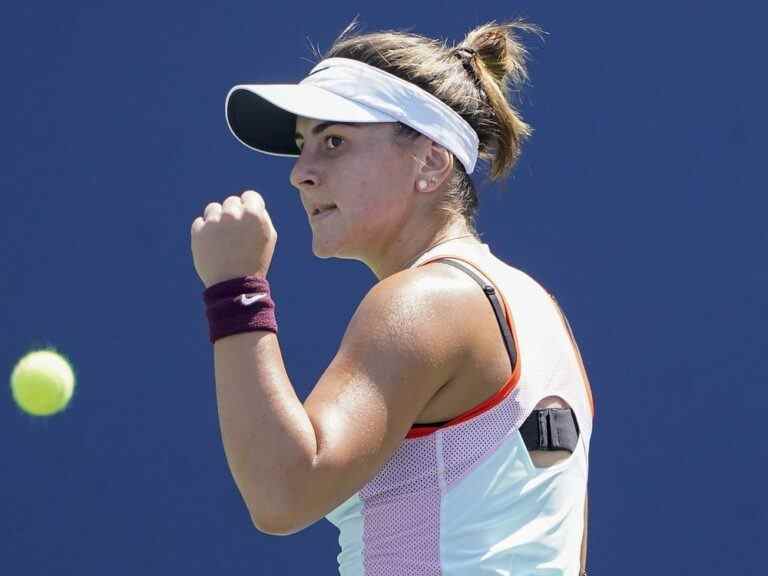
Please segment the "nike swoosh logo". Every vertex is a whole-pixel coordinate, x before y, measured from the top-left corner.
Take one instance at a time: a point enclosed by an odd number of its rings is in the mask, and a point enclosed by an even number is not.
[[[244,294],[240,295],[240,303],[245,306],[249,306],[262,299],[267,295],[263,293],[254,293],[252,294]]]

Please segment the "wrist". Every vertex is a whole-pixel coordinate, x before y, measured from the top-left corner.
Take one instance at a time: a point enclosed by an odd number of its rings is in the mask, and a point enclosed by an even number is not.
[[[275,304],[272,298],[269,283],[266,278],[255,275],[250,275],[231,279],[213,284],[204,290],[203,294],[209,326],[209,338],[212,343],[221,338],[231,335],[245,332],[266,331],[277,333],[277,326],[275,314]]]

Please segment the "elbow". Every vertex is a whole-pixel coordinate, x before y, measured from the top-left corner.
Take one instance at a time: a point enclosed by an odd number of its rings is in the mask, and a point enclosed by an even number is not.
[[[301,506],[262,506],[256,507],[248,506],[251,522],[257,530],[267,535],[280,536],[288,536],[299,532],[312,525],[323,517],[320,514],[313,516],[308,508]],[[296,497],[294,504],[303,501]]]
[[[248,512],[251,522],[256,529],[264,534],[277,536],[293,534],[293,511],[290,505],[291,499],[285,490],[280,489],[281,483],[277,482],[263,483],[255,483],[246,479],[245,475],[233,472],[233,477],[243,502]],[[264,489],[268,486],[269,490]]]
[[[311,502],[305,496],[305,485],[299,483],[295,480],[301,476],[297,474],[291,484],[288,479],[256,484],[243,480],[242,476],[235,476],[237,485],[247,509],[252,523],[257,530],[267,535],[284,536],[295,534],[315,522],[309,515]]]
[[[270,525],[267,527],[255,524],[256,527],[261,533],[272,536],[288,536],[296,533],[300,531],[300,529],[288,529],[279,525],[274,527]]]
[[[258,516],[251,512],[250,517],[254,526],[258,531],[271,536],[286,536],[294,534],[300,531],[305,527],[295,522],[287,515],[276,515],[268,517],[262,515]]]
[[[263,497],[255,499],[246,497],[245,501],[252,523],[257,530],[267,535],[282,536],[290,535],[300,531],[307,525],[299,516],[299,512],[286,501],[276,497],[268,498]]]

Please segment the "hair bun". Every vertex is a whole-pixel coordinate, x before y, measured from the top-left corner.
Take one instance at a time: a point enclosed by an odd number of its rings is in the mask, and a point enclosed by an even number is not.
[[[517,19],[510,22],[500,24],[495,22],[491,22],[476,28],[469,32],[461,45],[477,54],[482,63],[504,92],[508,82],[518,86],[524,84],[528,78],[526,68],[526,63],[528,52],[518,37],[518,33],[523,32],[531,33],[541,36],[542,30],[534,24],[528,23],[521,19]]]
[[[531,32],[541,37],[543,33],[536,25],[517,19],[509,22],[498,23],[494,21],[479,26],[471,30],[462,41],[450,46],[444,41],[406,32],[386,31],[363,34],[354,34],[355,21],[342,32],[328,52],[319,58],[340,57],[351,58],[379,68],[412,83],[438,98],[464,118],[477,133],[479,140],[479,158],[490,162],[490,179],[497,180],[503,178],[514,166],[520,154],[522,142],[532,134],[532,128],[526,123],[508,98],[510,84],[514,86],[515,95],[527,80],[526,61],[527,50],[517,35]],[[459,188],[475,199],[471,181],[464,172]],[[469,214],[476,205],[476,201],[464,206]]]

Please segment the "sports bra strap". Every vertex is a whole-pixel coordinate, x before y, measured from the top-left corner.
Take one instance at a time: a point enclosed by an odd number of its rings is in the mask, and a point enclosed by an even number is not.
[[[578,440],[579,431],[574,412],[570,409],[534,409],[519,429],[521,435],[528,450],[567,450],[573,452]],[[517,354],[515,343],[494,287],[483,280],[480,276],[467,266],[449,258],[441,258],[432,261],[448,264],[465,272],[479,284],[490,301],[502,334],[513,372],[516,368]],[[414,424],[413,428],[428,427],[440,427],[451,421]]]
[[[511,365],[511,371],[514,372],[517,361],[517,354],[515,342],[505,318],[503,310],[500,304],[494,287],[486,282],[477,274],[468,267],[454,260],[445,258],[432,261],[435,262],[441,262],[450,265],[463,271],[473,278],[479,284],[490,301],[502,334]]]

